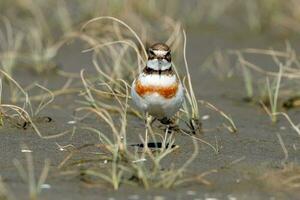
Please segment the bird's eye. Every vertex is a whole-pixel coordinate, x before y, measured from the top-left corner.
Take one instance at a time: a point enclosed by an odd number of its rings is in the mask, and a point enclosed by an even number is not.
[[[170,50],[166,55],[166,56],[170,56]]]
[[[149,55],[151,56],[155,56],[155,55],[152,49],[149,49]]]

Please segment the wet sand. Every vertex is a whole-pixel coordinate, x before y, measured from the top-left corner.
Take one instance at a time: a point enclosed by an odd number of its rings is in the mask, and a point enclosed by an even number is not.
[[[57,143],[61,145],[71,144],[77,147],[86,144],[93,144],[97,139],[96,135],[86,132],[77,132],[72,138],[68,135],[55,139],[42,139],[30,128],[25,130],[8,125],[0,130],[0,140],[1,156],[0,163],[1,175],[5,182],[19,199],[27,199],[28,185],[22,181],[12,161],[15,158],[25,164],[24,155],[21,151],[20,145],[24,143],[33,151],[34,164],[37,177],[39,175],[44,164],[44,159],[48,157],[51,161],[51,168],[49,176],[46,182],[51,188],[43,190],[40,196],[41,199],[154,199],[206,199],[211,198],[226,199],[296,199],[300,195],[297,190],[289,190],[284,187],[271,186],[263,175],[271,170],[281,170],[284,154],[276,134],[280,134],[289,153],[288,162],[299,164],[300,151],[292,147],[300,145],[300,139],[296,132],[292,129],[285,119],[281,118],[277,124],[272,124],[269,118],[261,108],[254,104],[246,103],[242,100],[245,95],[241,76],[235,75],[231,79],[220,80],[214,75],[202,69],[201,65],[206,57],[212,53],[216,48],[226,49],[247,47],[258,48],[280,45],[280,41],[275,42],[266,38],[255,36],[239,41],[229,34],[224,36],[216,33],[198,32],[188,32],[187,55],[191,70],[192,80],[197,98],[208,101],[232,116],[238,128],[238,132],[233,134],[224,129],[206,132],[198,136],[213,144],[218,144],[219,150],[217,154],[207,145],[199,144],[199,155],[187,169],[186,176],[198,174],[215,169],[218,173],[213,173],[205,177],[212,184],[208,186],[198,183],[187,184],[169,190],[163,189],[151,189],[147,191],[140,187],[124,185],[116,192],[109,186],[92,187],[83,183],[79,176],[60,176],[57,167],[68,153],[59,150]],[[57,98],[41,115],[50,116],[54,121],[37,123],[43,135],[57,134],[73,126],[67,122],[73,120],[72,116],[73,110],[78,104],[74,101],[81,98],[76,95],[71,95]],[[78,72],[83,68],[92,69],[89,54],[82,55],[78,44],[71,44],[62,50],[58,57],[58,62],[65,71]],[[176,137],[176,143],[180,147],[174,154],[166,158],[165,163],[172,162],[176,165],[181,166],[193,152],[193,145],[190,137],[178,133]],[[129,116],[128,143],[139,143],[138,134],[144,133],[144,126],[143,121]],[[224,120],[216,113],[200,106],[201,116],[209,114],[210,118],[202,122],[204,129],[212,129],[221,125]],[[16,75],[18,80],[24,83],[29,83],[34,79],[42,81],[44,77],[37,77],[33,75],[23,76],[20,69]],[[96,118],[91,117],[84,120],[80,126],[104,127]],[[63,80],[55,75],[51,75],[48,83],[50,88],[55,88],[63,84]],[[292,119],[298,120],[300,116],[299,109],[292,109],[288,113]],[[53,107],[57,104],[61,107]]]

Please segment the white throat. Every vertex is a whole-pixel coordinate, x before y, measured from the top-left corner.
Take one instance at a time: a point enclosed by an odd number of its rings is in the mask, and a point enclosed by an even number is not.
[[[168,62],[168,61],[164,59],[160,61],[157,59],[151,59],[153,60],[148,60],[147,63],[147,67],[151,68],[151,69],[159,71],[157,70],[159,70],[163,71],[169,69],[171,66],[171,62]]]

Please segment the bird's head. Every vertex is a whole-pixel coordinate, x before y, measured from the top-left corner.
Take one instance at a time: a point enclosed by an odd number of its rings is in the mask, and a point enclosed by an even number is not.
[[[162,71],[169,70],[171,67],[171,51],[168,45],[161,43],[157,43],[153,45],[148,49],[148,56],[147,67],[151,68],[153,70]]]

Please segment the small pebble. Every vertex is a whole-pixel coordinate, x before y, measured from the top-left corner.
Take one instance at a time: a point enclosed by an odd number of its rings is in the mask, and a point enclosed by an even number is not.
[[[42,184],[41,187],[41,189],[50,189],[51,187],[51,185],[47,184]]]
[[[74,121],[69,121],[66,123],[71,124],[76,124],[78,122]]]
[[[210,117],[210,115],[204,115],[203,117],[202,115],[202,120],[208,120]]]
[[[21,152],[24,153],[31,153],[32,151],[33,150],[26,149],[22,149]]]

